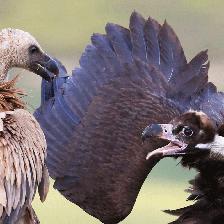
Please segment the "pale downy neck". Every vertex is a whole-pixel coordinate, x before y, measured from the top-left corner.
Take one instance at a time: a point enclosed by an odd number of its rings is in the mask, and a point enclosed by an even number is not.
[[[2,53],[1,53],[2,51],[1,46],[0,44],[0,82],[4,82],[2,81],[7,80],[8,72],[10,69],[10,68],[14,67],[10,64],[12,64],[10,60],[10,57],[3,57]]]
[[[14,35],[13,29],[2,29],[0,33],[0,82],[6,80],[8,72],[14,65],[13,64],[14,58],[16,58],[17,52],[15,48],[12,46],[16,46],[20,43],[15,44],[17,43],[14,43],[13,33]]]

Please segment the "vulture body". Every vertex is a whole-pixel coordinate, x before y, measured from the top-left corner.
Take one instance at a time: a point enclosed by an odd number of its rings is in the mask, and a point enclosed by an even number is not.
[[[44,201],[48,192],[49,178],[47,169],[45,165],[46,153],[46,140],[40,126],[32,114],[27,111],[20,95],[23,93],[15,87],[16,82],[16,78],[11,81],[6,81],[8,70],[13,67],[21,67],[34,72],[45,77],[53,76],[53,72],[57,71],[57,67],[54,61],[42,51],[38,43],[30,34],[20,30],[12,29],[5,29],[0,32],[0,223],[5,224],[37,224],[39,221],[32,208],[31,203],[35,195],[36,190],[38,189],[41,201]]]
[[[130,213],[143,183],[148,174],[156,163],[160,160],[160,157],[152,157],[149,161],[145,159],[148,152],[160,147],[162,141],[150,140],[143,147],[140,134],[148,123],[167,123],[175,117],[191,109],[202,110],[219,125],[223,120],[224,99],[222,93],[217,93],[216,87],[212,83],[208,83],[208,78],[207,74],[209,66],[207,52],[203,51],[197,54],[188,64],[178,38],[172,29],[166,22],[162,25],[150,18],[146,20],[135,11],[131,16],[129,29],[113,24],[106,24],[106,34],[94,34],[91,39],[93,44],[87,46],[85,51],[80,59],[80,68],[74,69],[72,76],[68,76],[64,67],[58,62],[60,69],[59,76],[51,82],[42,81],[42,99],[41,106],[36,110],[34,115],[40,124],[46,136],[48,151],[47,164],[51,177],[55,179],[54,187],[69,200],[106,224],[114,224],[119,222]]]

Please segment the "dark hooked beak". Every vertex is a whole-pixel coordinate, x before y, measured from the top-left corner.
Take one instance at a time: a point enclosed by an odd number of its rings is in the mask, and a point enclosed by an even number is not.
[[[157,137],[161,135],[160,134],[163,132],[162,127],[158,124],[153,124],[148,126],[144,129],[144,130],[142,134],[142,139],[143,143],[147,138]]]
[[[156,155],[156,156],[167,157],[172,157],[179,156],[185,154],[184,150],[186,149],[188,145],[181,141],[175,138],[175,136],[172,131],[173,129],[173,125],[171,124],[153,124],[146,127],[142,134],[142,140],[145,141],[146,139],[150,139],[155,138],[164,140],[168,141],[168,144],[151,152],[149,152],[146,158],[147,160],[152,157]]]
[[[59,74],[59,69],[57,64],[56,61],[47,55],[46,54],[42,54],[41,57],[40,57],[34,61],[31,61],[30,63],[29,70],[40,76],[44,79],[48,81],[50,81],[56,76]]]

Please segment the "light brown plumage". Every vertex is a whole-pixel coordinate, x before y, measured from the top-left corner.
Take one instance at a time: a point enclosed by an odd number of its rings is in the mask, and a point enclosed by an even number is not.
[[[15,109],[17,110],[2,112],[0,114],[1,119],[0,140],[0,216],[4,223],[8,216],[10,217],[11,223],[20,223],[18,218],[24,216],[24,211],[26,212],[30,205],[34,197],[37,186],[41,189],[39,192],[41,200],[44,201],[48,190],[48,173],[44,163],[46,155],[46,142],[42,131],[39,125],[32,115],[27,111],[23,109]],[[35,223],[34,221],[29,223]]]
[[[22,99],[22,98],[24,95],[24,91],[23,91],[15,86],[17,82],[19,76],[17,75],[11,80],[0,83],[0,111],[3,111],[12,110],[16,108],[24,109],[25,108],[25,104]]]
[[[10,81],[6,81],[8,70],[13,67],[20,67],[31,71],[49,80],[58,73],[57,63],[47,55],[41,48],[37,41],[30,34],[20,30],[14,29],[5,29],[0,32],[0,224],[35,224],[40,222],[31,206],[32,201],[38,188],[41,201],[44,201],[48,192],[49,182],[48,172],[45,166],[46,150],[46,143],[44,135],[38,123],[32,115],[25,109],[25,104],[22,100],[23,92],[19,89],[15,87],[17,81],[17,77]]]

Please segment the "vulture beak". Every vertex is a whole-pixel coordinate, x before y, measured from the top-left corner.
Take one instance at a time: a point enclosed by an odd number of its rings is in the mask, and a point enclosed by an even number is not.
[[[43,53],[44,54],[38,55],[40,56],[34,59],[36,60],[30,60],[29,70],[34,73],[40,76],[44,79],[48,81],[50,81],[56,76],[59,74],[59,69],[56,61],[47,55]]]
[[[178,156],[183,155],[185,154],[185,150],[187,147],[189,145],[181,141],[176,138],[172,131],[173,129],[173,125],[171,124],[153,124],[146,127],[142,134],[142,137],[143,143],[146,139],[150,139],[155,138],[168,141],[169,143],[163,147],[157,149],[151,152],[149,152],[146,158],[147,160],[154,156],[160,156],[161,158],[166,157],[174,157]]]

